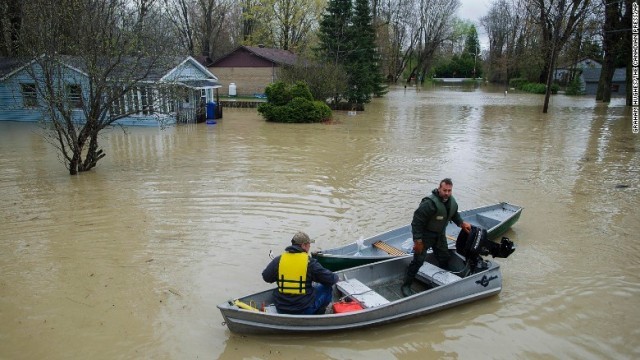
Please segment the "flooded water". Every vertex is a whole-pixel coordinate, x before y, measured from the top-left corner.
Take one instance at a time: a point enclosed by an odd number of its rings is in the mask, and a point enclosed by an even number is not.
[[[632,133],[630,111],[619,98],[608,104],[596,104],[593,99],[553,96],[548,114],[541,114],[543,96],[451,87],[416,91],[397,88],[354,116],[336,112],[334,123],[298,125],[265,123],[253,109],[227,109],[216,125],[197,124],[166,129],[144,128],[106,131],[101,141],[107,155],[92,172],[70,177],[51,146],[43,141],[36,124],[0,122],[0,254],[0,358],[7,359],[400,359],[423,358],[464,359],[603,359],[635,359],[640,357],[640,278],[639,212],[640,202],[640,136]],[[498,259],[504,275],[503,291],[497,296],[408,321],[365,330],[315,336],[239,336],[228,331],[215,304],[271,286],[260,280],[270,249],[279,254],[299,228],[316,239],[315,250],[345,244],[410,222],[418,201],[444,177],[454,178],[454,194],[463,210],[504,200],[525,207],[521,220],[506,234],[519,246],[509,259]]]

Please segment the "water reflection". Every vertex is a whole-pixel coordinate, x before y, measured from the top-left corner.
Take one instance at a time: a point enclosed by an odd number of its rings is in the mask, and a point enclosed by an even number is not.
[[[609,104],[596,104],[592,99],[553,96],[549,114],[541,114],[542,96],[504,92],[502,88],[396,88],[354,116],[339,112],[331,124],[294,125],[265,123],[253,109],[226,109],[224,118],[215,125],[197,124],[166,129],[140,128],[108,131],[101,140],[107,156],[93,172],[70,178],[51,147],[41,141],[36,125],[0,122],[0,194],[6,205],[1,212],[0,245],[0,332],[5,339],[0,358],[138,358],[276,358],[399,358],[416,356],[470,358],[492,354],[491,358],[606,357],[634,357],[640,350],[634,299],[640,289],[637,210],[639,169],[638,136],[631,133],[630,113],[620,98]],[[317,239],[316,249],[337,246],[408,223],[421,197],[446,176],[454,178],[454,193],[463,209],[505,200],[526,207],[521,220],[507,235],[519,245],[516,254],[499,261],[503,266],[504,290],[499,296],[413,320],[358,332],[310,337],[242,337],[228,332],[215,305],[235,296],[267,288],[258,275],[269,260],[268,252],[281,252],[296,229],[303,229]]]

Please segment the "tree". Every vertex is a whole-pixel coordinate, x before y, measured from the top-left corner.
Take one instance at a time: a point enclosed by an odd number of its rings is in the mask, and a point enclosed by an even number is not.
[[[539,81],[545,83],[547,88],[542,112],[547,113],[553,75],[559,52],[578,26],[585,18],[589,9],[590,0],[536,0],[531,3],[531,12],[539,16],[539,25],[541,29],[543,45],[545,52],[545,65]]]
[[[242,0],[238,2],[241,7],[242,19],[242,41],[251,43],[251,39],[256,37],[257,30],[260,23],[260,13],[262,9],[262,5],[260,0]]]
[[[631,0],[617,1],[610,1],[602,0],[605,8],[605,19],[602,30],[603,32],[603,41],[604,59],[597,90],[596,99],[605,102],[610,102],[611,98],[611,86],[614,73],[616,67],[630,63],[631,37],[629,29],[631,29],[631,15],[632,7]],[[627,86],[627,105],[631,105],[630,98],[630,86]],[[631,70],[630,66],[627,66],[627,78],[630,79]]]
[[[228,29],[235,27],[232,24],[233,19],[235,3],[231,0],[162,0],[165,11],[164,16],[172,25],[180,46],[185,51],[192,56],[203,55],[213,58],[224,54],[234,48],[238,40],[238,35]]]
[[[347,56],[350,50],[351,28],[349,25],[352,17],[352,7],[351,0],[330,0],[320,22],[318,35],[319,43],[315,50],[316,57],[319,61],[331,64],[335,67],[342,67],[347,75],[346,68],[344,65],[347,61]],[[345,93],[335,92],[332,96],[334,104],[338,104]]]
[[[533,32],[530,33],[525,29],[530,20],[521,16],[524,12],[521,10],[522,2],[510,3],[505,0],[500,0],[492,4],[487,15],[481,19],[481,23],[487,32],[489,40],[489,46],[487,63],[490,81],[500,81],[508,84],[511,75],[519,71],[516,69],[517,59],[517,54],[522,57],[527,47],[526,41],[535,42],[537,35]],[[527,68],[537,68],[534,61],[527,61]],[[540,74],[536,70],[536,77]]]
[[[315,49],[318,59],[338,65],[346,63],[346,57],[350,49],[351,29],[349,25],[351,20],[352,12],[352,7],[351,0],[330,0],[320,22],[318,37],[319,41],[318,47]]]
[[[271,26],[275,44],[280,48],[287,50],[303,50],[308,46],[312,32],[316,28],[323,9],[323,1],[317,0],[271,0],[273,5],[267,8],[273,9],[274,16]]]
[[[478,66],[478,57],[480,57],[480,46],[476,28],[475,25],[471,25],[466,36],[464,50],[462,56],[463,59],[467,59],[473,56],[473,68],[472,75],[474,79],[481,76],[481,70]]]
[[[214,56],[214,50],[217,44],[221,43],[221,37],[227,24],[226,17],[229,12],[231,5],[228,1],[220,0],[198,0],[198,6],[201,12],[201,19],[198,33],[200,38],[200,49],[199,54],[212,57]],[[196,55],[199,53],[190,53],[190,55]]]
[[[13,56],[19,49],[19,38],[22,22],[22,12],[23,2],[19,1],[2,1],[0,4],[0,55],[9,56]]]
[[[373,28],[368,0],[356,0],[354,9],[350,0],[330,0],[327,9],[320,23],[319,38],[319,45],[315,52],[320,60],[342,66],[346,71],[348,79],[348,88],[344,94],[334,94],[334,100],[336,104],[341,96],[345,96],[350,103],[359,104],[369,103],[372,95],[380,96],[384,94],[385,90],[379,66],[379,57],[376,50],[375,33]]]
[[[321,63],[317,63],[305,58],[298,57],[298,62],[294,65],[281,68],[279,78],[283,82],[287,84],[293,84],[300,80],[307,84],[314,99],[324,101],[333,98],[335,94],[340,94],[345,93],[348,87],[347,80],[347,75],[342,66],[325,62]]]
[[[418,0],[418,9],[414,9],[417,16],[417,20],[415,24],[415,29],[412,34],[411,46],[407,51],[415,52],[417,59],[416,64],[410,68],[409,79],[413,77],[421,77],[423,81],[431,66],[436,53],[443,43],[452,37],[452,28],[451,23],[454,19],[454,15],[460,5],[459,0]]]
[[[194,15],[195,15],[191,10],[194,6],[194,0],[164,0],[168,10],[167,12],[169,21],[173,24],[180,40],[187,52],[191,55],[195,55],[196,51],[195,47],[196,35],[195,33],[196,29]]]
[[[349,87],[346,93],[349,102],[359,104],[368,103],[371,99],[371,95],[382,96],[386,91],[382,85],[383,81],[379,67],[379,57],[376,50],[375,37],[375,33],[372,26],[368,0],[356,0],[354,12],[352,18],[351,32],[352,36],[350,39],[352,45],[351,50],[348,54],[345,66],[349,76]]]
[[[105,155],[98,142],[100,132],[121,118],[131,113],[124,112],[117,115],[111,111],[124,96],[136,91],[146,92],[144,81],[152,71],[162,65],[163,55],[172,53],[171,42],[164,37],[169,31],[163,28],[152,1],[140,1],[133,4],[115,0],[35,0],[25,4],[26,23],[21,34],[22,46],[32,51],[30,55],[35,59],[31,70],[39,95],[43,99],[49,138],[58,149],[71,175],[92,169]],[[71,82],[77,85],[65,86],[61,79],[83,74]],[[148,110],[152,103],[143,103],[149,97],[141,97],[140,107]],[[79,122],[76,116],[78,109],[83,113],[83,120]]]

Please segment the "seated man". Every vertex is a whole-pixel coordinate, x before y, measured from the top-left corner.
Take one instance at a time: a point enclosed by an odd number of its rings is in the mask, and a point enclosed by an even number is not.
[[[338,282],[338,276],[329,270],[325,269],[317,260],[309,256],[310,247],[313,242],[305,232],[296,232],[291,241],[292,245],[287,247],[284,253],[271,261],[262,273],[263,280],[269,283],[277,282],[278,288],[274,290],[275,306],[279,313],[288,314],[323,314],[331,301],[332,291],[332,286]]]

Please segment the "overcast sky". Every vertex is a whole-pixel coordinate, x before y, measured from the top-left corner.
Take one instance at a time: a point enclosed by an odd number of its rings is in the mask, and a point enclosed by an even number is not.
[[[486,14],[490,5],[493,0],[460,0],[461,6],[458,11],[459,18],[470,20],[476,24],[476,26],[479,26],[479,19]]]
[[[461,4],[458,13],[459,18],[471,21],[475,24],[482,50],[487,50],[488,46],[488,40],[486,36],[486,33],[479,23],[480,18],[486,15],[490,5],[495,0],[460,0]]]

